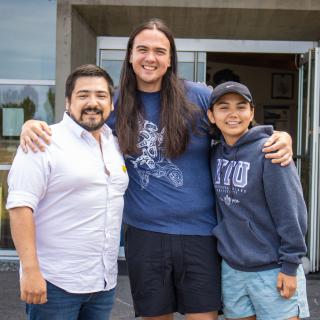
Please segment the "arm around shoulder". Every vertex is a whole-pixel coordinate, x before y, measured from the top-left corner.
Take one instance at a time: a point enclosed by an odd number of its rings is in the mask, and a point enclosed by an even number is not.
[[[266,142],[262,151],[266,153],[265,158],[272,159],[272,163],[277,164],[281,164],[281,166],[285,166],[289,164],[292,160],[293,151],[292,148],[292,139],[290,135],[286,132],[274,131],[271,137]]]
[[[37,120],[28,120],[23,124],[20,139],[20,145],[24,152],[28,152],[29,147],[33,152],[37,152],[38,150],[45,151],[45,144],[50,144],[51,129],[46,122]]]

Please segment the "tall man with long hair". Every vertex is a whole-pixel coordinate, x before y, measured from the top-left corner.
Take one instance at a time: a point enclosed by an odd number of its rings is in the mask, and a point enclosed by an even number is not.
[[[212,182],[210,178],[209,155],[211,141],[205,122],[211,90],[204,85],[178,79],[177,74],[177,53],[172,33],[160,19],[152,19],[134,29],[129,39],[126,56],[122,69],[119,92],[115,99],[116,117],[113,119],[121,150],[125,156],[130,182],[125,196],[124,215],[126,247],[126,256],[132,293],[136,315],[151,320],[172,320],[174,311],[185,314],[188,320],[215,320],[220,306],[220,260],[216,250],[216,242],[212,235],[212,229],[216,226],[215,205]],[[278,151],[267,156],[284,165],[290,162],[292,151],[290,147],[291,141],[287,134],[277,134],[271,137],[264,151]],[[43,148],[38,136],[48,142],[47,128],[46,123],[31,121],[24,128],[21,140],[24,149],[27,144],[34,150],[37,145]]]

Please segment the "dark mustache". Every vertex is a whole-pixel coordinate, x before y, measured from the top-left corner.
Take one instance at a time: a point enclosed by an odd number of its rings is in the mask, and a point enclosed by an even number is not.
[[[83,109],[81,112],[81,114],[84,114],[86,112],[95,112],[99,114],[102,114],[102,111],[100,109],[96,108],[85,108],[87,109]]]

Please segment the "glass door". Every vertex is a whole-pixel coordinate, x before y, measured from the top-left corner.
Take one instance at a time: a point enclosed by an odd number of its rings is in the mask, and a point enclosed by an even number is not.
[[[299,68],[299,93],[298,116],[297,151],[297,167],[299,172],[308,209],[308,233],[307,237],[308,249],[308,256],[310,260],[310,271],[314,272],[319,270],[320,258],[320,202],[318,199],[319,189],[319,160],[320,156],[319,139],[319,127],[320,121],[319,116],[320,80],[320,48],[310,49],[309,52],[301,56],[301,64]]]
[[[9,214],[5,207],[8,192],[7,181],[8,174],[14,157],[19,144],[19,137],[22,124],[29,119],[34,119],[43,120],[50,124],[54,121],[55,80],[32,80],[10,79],[0,79],[0,254],[1,260],[15,258],[16,254],[11,236],[9,221]]]
[[[100,62],[99,66],[108,72],[112,79],[116,88],[119,85],[120,75],[123,62],[125,58],[125,55],[126,51],[124,50],[100,50]]]
[[[206,52],[202,52],[192,51],[189,52],[185,51],[178,51],[178,74],[180,78],[192,81],[199,82],[205,82],[206,70]]]

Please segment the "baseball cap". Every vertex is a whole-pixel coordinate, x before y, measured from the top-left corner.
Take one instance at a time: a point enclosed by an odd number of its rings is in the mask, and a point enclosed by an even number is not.
[[[221,84],[220,84],[214,88],[212,93],[211,95],[210,102],[211,106],[220,98],[224,95],[228,93],[236,93],[240,95],[248,101],[248,102],[253,103],[252,95],[251,94],[248,88],[244,85],[238,82],[230,81],[229,81]]]

